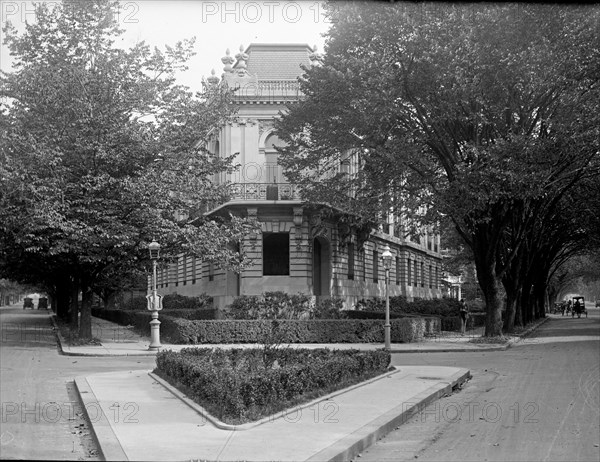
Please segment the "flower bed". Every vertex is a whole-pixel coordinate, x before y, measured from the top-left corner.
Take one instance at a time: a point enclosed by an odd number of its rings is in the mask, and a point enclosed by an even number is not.
[[[154,372],[178,388],[214,416],[229,424],[238,424],[257,420],[331,392],[374,377],[387,371],[390,363],[390,353],[382,351],[338,350],[320,349],[283,349],[268,352],[262,348],[225,350],[219,349],[185,348],[179,352],[163,351],[157,354],[157,367]]]

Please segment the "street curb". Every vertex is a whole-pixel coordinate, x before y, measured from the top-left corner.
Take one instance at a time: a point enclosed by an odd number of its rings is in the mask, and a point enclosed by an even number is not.
[[[50,319],[54,329],[55,334],[57,341],[57,348],[59,352],[59,354],[64,355],[65,355],[62,344],[63,341],[62,336],[60,333],[60,330],[57,323],[55,318],[56,314],[50,314]]]
[[[498,351],[502,351],[508,349],[508,344],[498,346],[482,347],[476,349],[474,348],[454,348],[432,349],[423,349],[401,350],[395,350],[393,349],[389,351],[394,354],[399,353],[438,353],[459,352],[457,353],[465,352],[469,352],[476,353],[481,352]]]
[[[455,388],[471,378],[470,370],[461,369],[452,376],[448,382],[440,388],[441,382],[415,396],[414,402],[404,403],[365,425],[357,431],[341,439],[310,457],[306,462],[337,461],[346,461],[351,460],[358,456],[362,451],[371,446],[377,441],[401,425],[405,423],[415,414],[421,411],[432,402],[451,392]]]
[[[139,356],[144,357],[155,356],[157,352],[155,351],[144,353],[140,352],[140,353],[131,354],[127,353],[120,354],[106,353],[88,353],[65,351],[63,344],[67,343],[60,332],[60,328],[59,328],[55,318],[56,318],[56,314],[51,314],[50,318],[53,325],[55,334],[57,339],[57,346],[60,354],[65,356],[88,357],[126,357]]]
[[[519,335],[519,336],[516,340],[508,342],[508,347],[512,346],[513,344],[521,342],[524,339],[530,334],[542,325],[551,319],[550,317],[546,316],[533,326],[532,326],[528,329]]]
[[[415,353],[447,353],[451,352],[462,353],[466,353],[470,352],[475,353],[481,352],[504,351],[525,338],[540,326],[549,320],[549,317],[544,317],[538,323],[522,333],[515,340],[509,340],[506,344],[489,346],[482,346],[475,348],[448,348],[404,349],[391,349],[390,353],[396,354]],[[63,346],[66,342],[61,334],[55,319],[55,314],[50,315],[57,339],[59,353],[66,356],[89,357],[149,357],[156,356],[156,351],[129,353],[120,353],[116,354],[108,352],[102,353],[92,353],[74,352],[65,350]],[[203,347],[200,343],[199,345],[187,345],[190,347]]]
[[[129,460],[110,424],[100,406],[96,397],[85,376],[80,376],[75,378],[74,383],[83,410],[94,441],[101,454],[103,460],[118,460],[127,461]],[[90,417],[88,409],[92,407],[96,409],[97,414],[93,421]]]

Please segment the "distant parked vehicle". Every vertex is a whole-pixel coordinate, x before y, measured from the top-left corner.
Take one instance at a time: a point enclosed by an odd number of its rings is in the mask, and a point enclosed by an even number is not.
[[[38,310],[43,309],[48,309],[48,299],[45,297],[40,297],[38,301],[38,306],[37,308]]]
[[[29,297],[25,297],[24,300],[23,309],[29,308],[34,309],[33,299]]]
[[[595,301],[595,307],[600,307],[600,299],[599,299]]]

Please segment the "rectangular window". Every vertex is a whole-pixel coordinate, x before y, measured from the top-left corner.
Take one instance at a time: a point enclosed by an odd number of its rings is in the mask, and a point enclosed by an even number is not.
[[[401,277],[401,260],[399,256],[396,256],[395,260],[396,278],[396,285],[400,285]]]
[[[289,270],[290,266],[289,261],[289,233],[263,233],[263,275],[289,275]]]
[[[411,275],[411,261],[409,257],[407,260],[408,265],[407,266],[407,285],[410,286],[411,286],[411,280],[412,282]]]
[[[433,270],[431,265],[429,265],[429,288],[433,288]]]
[[[378,255],[377,250],[373,250],[373,282],[378,282],[379,265],[378,264]]]
[[[353,243],[349,243],[347,248],[348,250],[348,279],[353,280],[354,280],[354,267],[355,263],[354,258],[354,245]]]
[[[365,281],[366,281],[366,251],[364,248],[361,252],[362,273],[362,280]]]
[[[187,262],[188,258],[187,255],[185,255],[181,258],[183,259],[182,264],[183,262],[183,285],[186,285],[187,283],[187,269],[188,267]]]
[[[425,277],[424,268],[424,264],[422,261],[420,265],[421,272],[420,277],[421,275],[421,287],[425,287]]]
[[[192,284],[195,284],[196,282],[196,267],[197,263],[196,256],[192,256]]]
[[[214,263],[212,262],[211,261],[208,265],[208,279],[209,281],[213,281],[214,279]]]
[[[413,268],[414,272],[414,284],[412,284],[416,287],[418,287],[418,271],[417,264],[418,266],[417,260],[414,260]]]

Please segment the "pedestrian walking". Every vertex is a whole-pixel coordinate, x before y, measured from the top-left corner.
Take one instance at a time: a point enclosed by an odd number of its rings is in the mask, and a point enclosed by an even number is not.
[[[468,307],[464,299],[460,299],[460,309],[461,331],[461,335],[465,334],[468,316]]]

